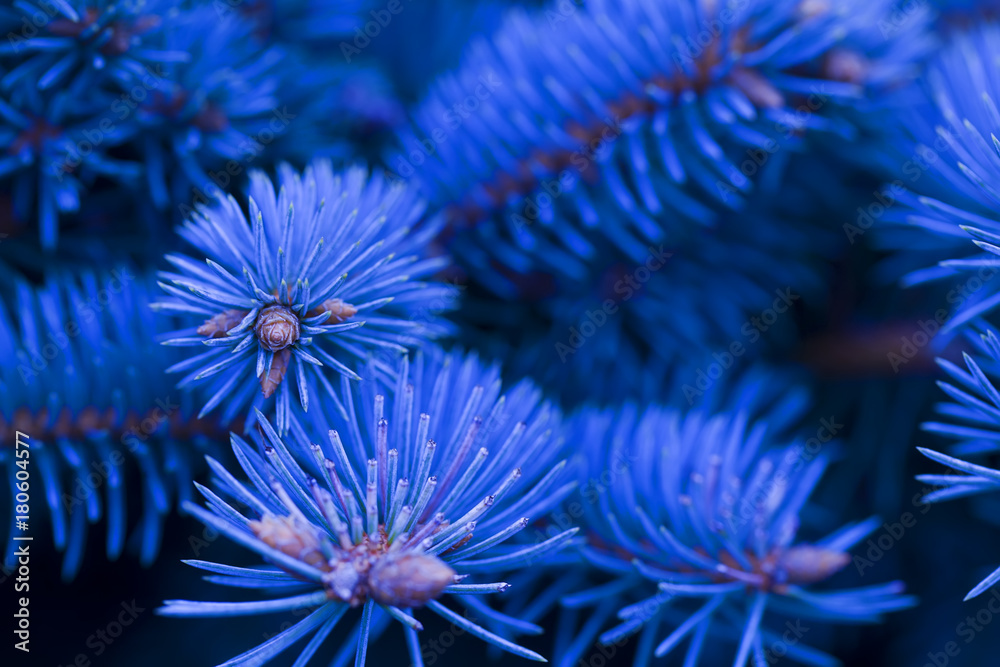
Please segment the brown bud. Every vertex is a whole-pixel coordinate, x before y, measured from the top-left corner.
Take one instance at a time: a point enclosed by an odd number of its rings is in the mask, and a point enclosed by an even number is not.
[[[316,307],[309,311],[308,315],[311,317],[319,315],[324,312],[328,313],[328,318],[319,323],[329,325],[341,323],[351,318],[357,313],[357,309],[352,305],[344,302],[340,299],[328,299]]]
[[[829,0],[803,0],[799,5],[797,11],[798,15],[803,19],[809,19],[826,15],[831,9]]]
[[[289,517],[267,514],[258,521],[250,521],[249,526],[256,536],[263,542],[289,556],[313,566],[325,570],[330,569],[326,559],[320,550],[318,538],[312,529]]]
[[[437,557],[428,555],[403,552],[399,554],[388,554],[375,563],[368,575],[368,585],[370,597],[378,603],[405,608],[419,607],[440,596],[444,589],[454,581],[455,571]]]
[[[260,377],[260,380],[263,396],[268,399],[280,385],[283,380],[286,373],[291,356],[291,352],[288,348],[275,352],[270,371]]]
[[[275,352],[282,350],[292,345],[300,338],[300,327],[298,318],[286,306],[272,305],[262,310],[258,316],[255,326],[255,332],[261,346],[270,351]]]
[[[207,320],[197,329],[197,333],[203,336],[214,338],[224,337],[229,330],[235,327],[247,316],[248,312],[235,309],[229,309],[212,317]]]
[[[777,88],[761,74],[753,70],[743,67],[735,67],[730,74],[731,79],[738,89],[746,95],[755,106],[766,109],[782,107],[785,103],[785,98]]]
[[[811,545],[800,545],[791,548],[781,554],[777,563],[778,570],[784,574],[785,582],[793,584],[805,584],[814,583],[825,580],[846,566],[851,561],[848,553]]]
[[[836,49],[826,56],[825,66],[826,74],[831,79],[848,83],[863,84],[867,80],[870,69],[870,65],[866,57],[857,51],[845,49]]]

